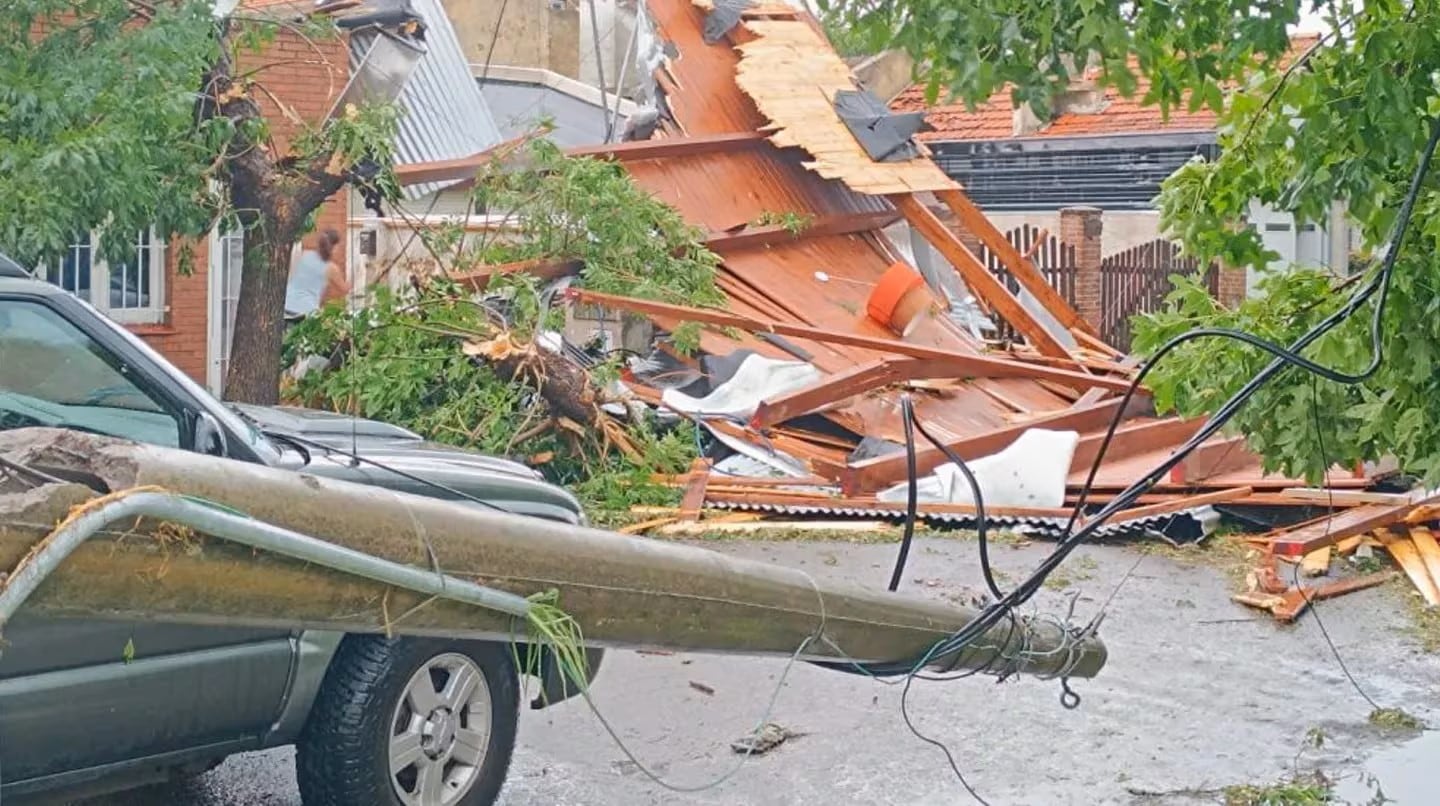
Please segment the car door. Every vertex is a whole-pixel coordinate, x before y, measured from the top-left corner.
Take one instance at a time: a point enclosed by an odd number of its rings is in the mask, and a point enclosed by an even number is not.
[[[23,611],[6,629],[0,655],[0,764],[5,784],[257,736],[272,724],[284,695],[292,664],[292,634],[282,631],[88,619],[64,619],[29,617]],[[43,297],[0,297],[0,429],[42,425],[83,429],[177,448],[187,443],[189,430],[184,404],[105,346],[102,329],[87,329],[82,317],[68,317]]]

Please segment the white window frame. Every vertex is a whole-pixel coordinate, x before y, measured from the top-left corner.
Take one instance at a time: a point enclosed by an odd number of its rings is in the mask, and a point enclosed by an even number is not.
[[[98,234],[90,232],[88,242],[79,241],[67,245],[67,253],[84,248],[90,251],[89,302],[116,322],[128,325],[144,325],[163,324],[169,311],[166,294],[167,263],[167,245],[153,228],[136,233],[137,260],[144,252],[149,264],[149,301],[143,305],[112,307],[110,295],[111,264],[100,257],[98,247]],[[35,270],[36,278],[49,281],[48,265],[43,264]],[[148,233],[148,245],[141,242],[141,236]],[[75,289],[65,289],[74,293]]]
[[[222,231],[218,226],[209,233],[209,263],[207,297],[207,385],[212,393],[222,398],[233,332],[226,333],[224,327],[228,314],[226,309],[228,290],[225,286],[230,271],[239,272],[243,271],[244,229]],[[240,265],[230,265],[229,242],[238,238],[240,243]]]

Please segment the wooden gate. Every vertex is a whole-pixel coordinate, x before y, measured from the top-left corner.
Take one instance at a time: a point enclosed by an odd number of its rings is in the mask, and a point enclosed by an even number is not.
[[[1076,252],[1073,245],[1067,244],[1040,228],[1025,224],[1005,233],[1007,239],[1024,256],[1028,258],[1047,281],[1072,307],[1075,302]],[[982,244],[977,255],[981,262],[1014,294],[1018,295],[1022,287],[996,254]],[[1024,338],[1008,323],[996,317],[997,339],[1021,342]]]
[[[1180,256],[1180,245],[1167,240],[1157,239],[1103,258],[1101,264],[1101,302],[1102,320],[1099,324],[1101,337],[1109,344],[1123,351],[1129,352],[1132,335],[1130,321],[1135,315],[1160,310],[1165,297],[1173,290],[1171,275],[1193,275],[1200,266],[1197,258]],[[1206,281],[1212,295],[1218,295],[1218,273],[1212,265],[1207,272]]]

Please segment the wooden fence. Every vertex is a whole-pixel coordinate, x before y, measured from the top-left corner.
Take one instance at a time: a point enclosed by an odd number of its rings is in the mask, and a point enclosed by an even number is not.
[[[1200,263],[1195,258],[1181,257],[1179,245],[1163,239],[1157,239],[1105,257],[1101,260],[1101,320],[1098,324],[1100,335],[1108,344],[1128,352],[1132,337],[1130,320],[1135,315],[1159,310],[1166,296],[1173,290],[1172,274],[1189,275],[1197,271]],[[1212,296],[1219,294],[1218,273],[1212,265],[1207,272],[1206,279]]]
[[[1040,228],[1025,224],[1005,233],[1007,240],[1032,262],[1049,283],[1071,306],[1075,304],[1075,281],[1077,269],[1076,251],[1074,246],[1063,242],[1057,237]],[[1021,285],[990,249],[982,245],[976,256],[1012,293],[1019,294]],[[1018,342],[1024,339],[1004,320],[996,322],[998,329],[997,338]]]

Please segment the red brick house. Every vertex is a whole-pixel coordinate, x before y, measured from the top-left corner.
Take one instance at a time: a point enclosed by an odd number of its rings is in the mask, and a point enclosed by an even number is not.
[[[83,298],[135,332],[196,380],[218,390],[224,367],[240,280],[241,236],[216,232],[189,245],[162,242],[151,232],[136,233],[136,258],[123,264],[105,262],[95,250],[95,237],[77,238],[61,259],[49,262],[38,274]],[[266,89],[258,98],[271,126],[274,147],[282,151],[304,123],[315,124],[323,120],[345,88],[350,75],[346,38],[309,40],[283,27],[263,52],[242,54],[239,67],[253,73]],[[344,231],[348,216],[348,194],[342,191],[327,200],[319,211],[317,227]],[[248,12],[298,17],[314,5],[290,0],[248,0],[244,5]],[[191,254],[183,266],[181,256],[188,250]],[[281,111],[283,103],[291,114]]]
[[[275,150],[283,154],[290,140],[305,127],[320,124],[343,101],[366,97],[398,102],[403,112],[395,145],[398,164],[444,160],[481,152],[501,139],[439,0],[339,0],[329,4],[342,31],[339,37],[312,39],[282,26],[262,52],[242,55],[239,66],[265,87],[256,97],[266,116]],[[191,260],[181,266],[182,243],[162,243],[150,233],[137,233],[137,256],[130,264],[109,265],[96,255],[93,237],[76,241],[65,256],[42,268],[41,276],[85,298],[136,333],[199,382],[221,394],[240,289],[243,233],[214,232],[190,245]],[[336,259],[347,273],[363,261],[355,244],[362,203],[349,187],[327,199],[317,212],[315,231],[333,228],[346,236]],[[247,14],[296,19],[331,12],[314,0],[242,0]],[[434,183],[406,189],[407,200],[441,191],[450,183]]]

